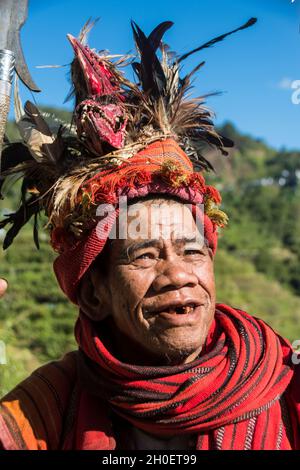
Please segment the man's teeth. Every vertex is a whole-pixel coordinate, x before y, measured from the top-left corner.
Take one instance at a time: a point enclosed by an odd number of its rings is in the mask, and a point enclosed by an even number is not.
[[[167,313],[178,314],[188,314],[192,312],[194,310],[195,306],[193,305],[185,305],[187,306],[172,307],[171,307],[165,311],[169,312]]]
[[[193,304],[188,304],[190,305],[180,306],[174,307],[174,306],[167,308],[162,309],[164,310],[159,311],[155,311],[156,314],[168,313],[171,314],[189,314],[193,312],[197,305]],[[151,313],[151,310],[145,310],[145,313]]]

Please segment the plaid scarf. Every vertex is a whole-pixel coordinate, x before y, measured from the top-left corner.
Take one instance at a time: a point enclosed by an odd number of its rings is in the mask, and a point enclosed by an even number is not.
[[[223,448],[228,449],[289,449],[295,446],[293,434],[299,424],[287,418],[296,412],[290,414],[291,398],[284,395],[294,374],[291,358],[292,349],[287,341],[283,339],[262,321],[243,312],[222,304],[217,304],[215,316],[205,346],[197,359],[193,362],[176,366],[148,367],[122,363],[110,353],[101,340],[101,323],[92,322],[82,311],[75,328],[76,338],[80,348],[79,361],[80,380],[83,385],[77,421],[77,441],[76,448],[98,448],[99,433],[88,425],[86,416],[92,416],[92,408],[96,401],[109,404],[109,408],[136,427],[158,437],[167,437],[186,434],[198,434],[197,449]],[[109,444],[107,448],[114,448],[115,444]]]

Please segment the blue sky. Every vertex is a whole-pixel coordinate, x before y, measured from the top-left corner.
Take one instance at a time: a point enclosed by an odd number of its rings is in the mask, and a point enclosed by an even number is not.
[[[166,33],[165,40],[177,53],[182,53],[199,45],[215,36],[241,25],[252,16],[258,17],[258,22],[254,27],[236,34],[223,42],[194,56],[186,61],[185,71],[203,59],[206,63],[194,83],[194,95],[215,91],[223,91],[222,95],[209,99],[208,104],[216,113],[218,124],[230,119],[241,131],[263,139],[276,148],[286,147],[287,149],[300,148],[300,105],[293,104],[290,83],[295,80],[300,80],[300,0],[194,0],[185,1],[171,0],[152,0],[148,2],[133,0],[122,1],[118,0],[103,1],[89,0],[29,0],[29,17],[21,33],[24,52],[33,77],[42,90],[41,94],[35,94],[36,103],[71,108],[71,103],[63,104],[70,86],[67,77],[68,67],[48,69],[40,69],[35,66],[46,64],[69,64],[72,59],[72,50],[66,38],[67,33],[77,35],[81,27],[89,17],[100,17],[100,20],[90,35],[89,45],[98,49],[108,49],[113,53],[125,53],[133,50],[133,41],[129,20],[134,19],[147,34],[161,21],[171,20],[176,24]],[[21,94],[23,99],[33,99],[24,87]]]

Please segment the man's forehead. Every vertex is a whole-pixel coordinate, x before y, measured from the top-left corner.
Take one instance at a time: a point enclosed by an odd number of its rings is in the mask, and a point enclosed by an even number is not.
[[[158,226],[162,226],[167,224],[176,227],[182,226],[186,222],[191,222],[194,220],[189,205],[172,200],[165,200],[158,202],[155,200],[151,200],[146,202],[138,202],[128,207],[128,219],[130,220],[138,218],[141,220],[146,219],[148,223],[155,224]]]
[[[120,225],[123,229],[123,233],[126,224],[126,238],[129,240],[161,240],[186,241],[189,239],[202,239],[203,232],[202,227],[197,226],[193,217],[191,210],[186,204],[170,200],[160,201],[152,200],[154,201],[140,202],[136,203],[128,207],[127,218],[120,219]]]
[[[138,246],[162,246],[165,242],[169,242],[179,245],[185,243],[197,243],[203,241],[202,237],[198,234],[193,234],[175,233],[175,232],[171,234],[171,237],[164,237],[163,235],[157,238],[151,238],[145,239],[141,237],[134,239],[129,239],[125,240],[125,244],[134,246],[135,244]]]

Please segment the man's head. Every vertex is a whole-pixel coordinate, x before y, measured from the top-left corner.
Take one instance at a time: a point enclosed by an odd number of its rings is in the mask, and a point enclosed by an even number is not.
[[[79,304],[85,313],[95,320],[109,319],[111,327],[110,332],[118,342],[119,349],[124,358],[124,346],[137,352],[148,360],[164,364],[188,362],[196,358],[200,352],[204,343],[213,318],[215,305],[215,292],[212,251],[204,241],[203,235],[188,206],[173,199],[152,197],[132,204],[128,207],[128,216],[126,224],[126,237],[109,241],[103,254],[91,267],[82,281],[78,298]],[[124,221],[120,221],[118,233],[123,229]],[[130,350],[126,356],[130,358]]]

